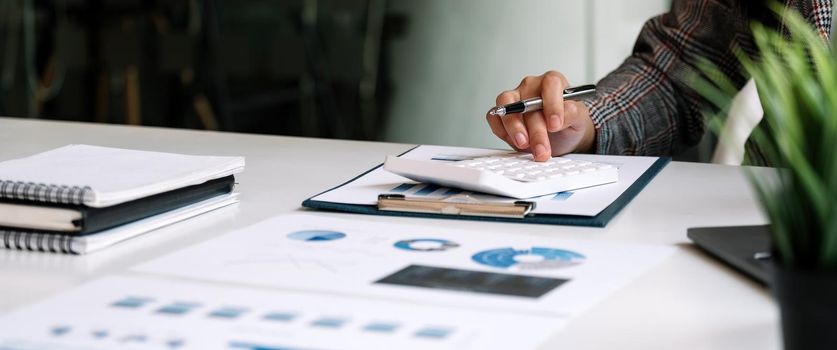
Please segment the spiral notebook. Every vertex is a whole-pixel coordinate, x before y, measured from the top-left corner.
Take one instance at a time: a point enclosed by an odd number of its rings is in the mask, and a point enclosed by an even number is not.
[[[194,185],[103,208],[93,208],[80,205],[47,204],[43,203],[33,204],[27,202],[0,199],[0,228],[15,228],[80,236],[90,234],[117,226],[162,213],[224,194],[232,192],[235,180],[234,175],[208,181],[202,184]]]
[[[72,205],[83,205],[96,208],[106,207],[231,175],[242,171],[245,164],[244,157],[199,156],[123,149],[86,145],[70,145],[24,158],[0,162],[0,199]]]
[[[69,254],[85,254],[97,251],[113,245],[155,230],[234,204],[238,202],[237,193],[228,193],[153,216],[93,234],[84,236],[79,236],[0,228],[0,249],[22,250]]]

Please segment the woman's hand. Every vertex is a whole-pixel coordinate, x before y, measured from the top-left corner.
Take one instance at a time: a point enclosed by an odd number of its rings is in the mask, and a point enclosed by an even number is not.
[[[500,106],[534,97],[541,97],[543,101],[543,109],[522,114],[510,114],[500,117],[487,114],[486,118],[493,133],[517,150],[531,152],[537,161],[544,161],[552,157],[574,152],[591,152],[595,143],[595,129],[587,107],[579,101],[564,101],[562,92],[570,85],[562,73],[550,71],[540,76],[525,77],[516,89],[501,93],[496,100],[496,105]]]

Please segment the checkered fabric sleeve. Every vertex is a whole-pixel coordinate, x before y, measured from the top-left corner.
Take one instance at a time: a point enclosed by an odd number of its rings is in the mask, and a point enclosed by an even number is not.
[[[671,155],[679,153],[696,144],[702,137],[705,129],[702,113],[709,105],[689,84],[690,77],[697,72],[700,60],[705,59],[717,66],[741,88],[748,78],[742,73],[734,52],[739,49],[750,55],[756,54],[749,25],[753,20],[746,4],[735,0],[673,0],[671,10],[665,14],[652,18],[644,25],[630,57],[598,83],[596,98],[585,101],[597,130],[596,152],[603,154],[644,155]],[[798,1],[788,0],[787,6],[798,10],[819,28],[830,29],[832,0]]]
[[[833,11],[832,6],[833,8],[832,0],[815,0],[813,2],[811,14],[809,17],[816,27],[821,36],[827,39],[830,39]]]

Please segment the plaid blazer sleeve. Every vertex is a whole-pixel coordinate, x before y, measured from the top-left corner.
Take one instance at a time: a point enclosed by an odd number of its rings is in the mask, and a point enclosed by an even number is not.
[[[747,81],[740,71],[734,52],[736,47],[752,50],[752,41],[746,11],[735,0],[673,0],[671,11],[648,21],[642,29],[631,56],[598,83],[596,97],[585,102],[589,109],[596,129],[596,152],[604,154],[647,155],[669,155],[678,153],[697,143],[704,133],[704,124],[701,112],[707,103],[688,85],[687,77],[696,72],[698,61],[703,57],[718,66],[741,87]]]
[[[689,77],[696,73],[699,60],[706,59],[716,66],[740,88],[749,80],[742,71],[735,54],[737,49],[753,57],[756,53],[750,28],[752,21],[757,20],[783,31],[783,26],[759,0],[673,0],[671,10],[667,13],[651,19],[644,26],[635,45],[632,55],[621,65],[598,83],[597,95],[594,99],[585,101],[597,130],[596,151],[602,154],[653,155],[659,156],[676,154],[696,144],[702,137],[705,129],[702,113],[709,105],[689,85]],[[833,0],[784,0],[785,7],[799,12],[815,26],[823,38],[828,39],[832,20]]]

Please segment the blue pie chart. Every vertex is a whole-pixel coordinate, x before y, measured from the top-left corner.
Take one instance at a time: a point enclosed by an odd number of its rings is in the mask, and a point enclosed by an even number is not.
[[[539,247],[533,247],[526,249],[517,249],[510,247],[482,251],[472,256],[472,260],[480,264],[498,268],[507,269],[514,268],[526,270],[527,269],[544,269],[559,268],[573,266],[580,264],[586,259],[584,255],[573,251],[555,248]]]
[[[411,251],[426,252],[438,252],[456,248],[459,247],[459,244],[445,239],[422,238],[420,239],[403,240],[395,243],[393,246],[399,249]]]
[[[306,230],[302,231],[298,231],[290,233],[286,236],[291,239],[308,242],[321,242],[338,240],[346,237],[346,234],[341,232],[324,230]]]

